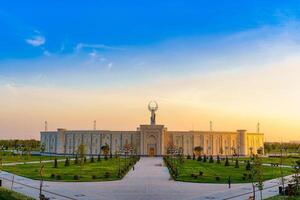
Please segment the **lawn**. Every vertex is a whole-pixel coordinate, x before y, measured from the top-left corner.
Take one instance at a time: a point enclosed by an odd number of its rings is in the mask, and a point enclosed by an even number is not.
[[[45,160],[50,160],[54,159],[53,156],[47,156],[31,155],[32,156],[24,155],[13,155],[9,153],[3,153],[2,156],[2,162],[5,163],[22,162],[24,162],[39,161],[40,159]],[[62,158],[64,158],[63,156]],[[59,157],[58,158],[59,160]]]
[[[9,190],[2,188],[0,188],[0,199],[3,200],[34,200],[33,198],[27,197],[19,193]]]
[[[51,181],[108,181],[121,179],[131,167],[135,161],[135,159],[131,158],[131,166],[128,165],[130,160],[128,157],[126,161],[128,169],[125,169],[125,158],[116,159],[118,158],[110,158],[107,160],[101,157],[101,161],[98,162],[96,158],[93,164],[89,160],[81,166],[78,164],[74,164],[74,161],[70,161],[70,166],[65,166],[65,162],[58,162],[57,168],[54,168],[54,163],[45,163],[44,171],[44,180]],[[40,169],[40,164],[21,164],[23,165],[7,166],[3,166],[3,170],[9,172],[22,176],[38,180],[40,179],[39,171]],[[120,163],[121,169],[123,172],[118,177],[119,167],[119,161]]]
[[[276,163],[280,164],[281,161],[279,157],[261,157],[263,163],[267,163],[271,164],[272,163]],[[299,160],[300,160],[300,158],[294,158],[288,157],[284,157],[283,159],[283,163],[284,165],[288,165],[292,166],[296,164],[295,162]],[[249,157],[244,157],[240,158],[241,161],[245,160],[249,160]]]
[[[265,199],[267,200],[300,200],[300,196],[296,197],[290,197],[284,196],[286,197],[280,196],[277,196],[269,198]]]
[[[208,183],[227,183],[229,175],[231,178],[231,183],[246,183],[251,182],[251,177],[249,178],[251,171],[247,171],[245,164],[241,163],[240,164],[239,168],[235,168],[234,164],[230,162],[230,166],[224,166],[224,160],[218,165],[215,160],[214,163],[205,162],[189,159],[184,159],[184,163],[180,165],[179,170],[178,169],[179,174],[176,180],[179,181],[191,182]],[[280,177],[280,169],[277,167],[262,166],[264,180],[274,179],[272,178]],[[283,168],[284,175],[288,175],[292,173],[290,168]],[[200,172],[204,173],[200,176]]]

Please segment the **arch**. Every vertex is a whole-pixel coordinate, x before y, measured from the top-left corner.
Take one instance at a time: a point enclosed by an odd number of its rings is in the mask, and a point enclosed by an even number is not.
[[[149,137],[148,135],[147,142],[149,144],[156,144],[157,140],[155,136],[154,135],[150,135]]]
[[[155,156],[157,153],[157,138],[153,135],[149,135],[146,139],[147,152],[148,156]]]

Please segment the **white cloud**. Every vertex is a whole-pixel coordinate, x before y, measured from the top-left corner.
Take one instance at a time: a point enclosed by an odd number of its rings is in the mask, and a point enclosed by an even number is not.
[[[76,48],[74,48],[76,52],[78,52],[83,49],[85,48],[96,49],[114,50],[125,50],[124,48],[116,47],[103,44],[91,44],[83,43],[79,43],[74,47]]]
[[[35,47],[41,46],[41,45],[45,44],[46,40],[45,37],[38,35],[31,38],[27,39],[26,38],[26,42],[31,45]]]

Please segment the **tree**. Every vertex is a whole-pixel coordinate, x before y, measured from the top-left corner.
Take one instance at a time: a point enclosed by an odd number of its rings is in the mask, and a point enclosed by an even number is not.
[[[240,160],[236,159],[235,164],[235,168],[239,168],[239,161]]]
[[[201,156],[203,149],[203,147],[201,146],[196,146],[194,149],[195,153],[198,157]]]
[[[258,155],[255,155],[253,158],[252,176],[252,182],[253,192],[253,196],[255,196],[255,187],[257,187],[259,189],[260,193],[261,200],[262,200],[263,182],[263,171],[262,164],[261,160]]]
[[[206,162],[207,160],[207,158],[205,154],[203,157],[203,162]]]
[[[213,163],[214,162],[213,157],[211,154],[209,161],[209,163]]]
[[[293,181],[295,185],[295,194],[299,194],[299,190],[300,178],[299,173],[300,175],[300,160],[296,161],[295,167],[294,165],[293,167],[293,173],[294,173],[293,177]]]
[[[4,148],[2,145],[0,148],[0,170],[2,170],[3,160],[3,152]]]
[[[54,168],[58,168],[58,164],[57,159],[56,157],[54,160]]]
[[[202,156],[198,156],[197,161],[202,161]]]
[[[97,159],[98,162],[101,161],[101,157],[99,153]]]
[[[246,167],[246,168],[247,171],[251,170],[251,165],[249,160],[247,160]]]
[[[92,156],[90,160],[91,163],[94,163],[94,157]]]
[[[42,144],[40,148],[40,164],[42,161],[42,155],[45,151],[45,144]]]
[[[227,166],[231,166],[230,165],[227,155],[225,159],[225,164],[223,165]]]
[[[217,157],[217,164],[220,164],[221,163],[220,159],[220,156],[218,154]]]
[[[106,161],[108,159],[108,155],[110,150],[109,146],[107,143],[101,147],[101,149],[104,155]]]
[[[70,166],[70,162],[68,156],[65,161],[65,166]]]
[[[77,154],[76,154],[74,162],[74,164],[78,164],[78,158]]]
[[[257,154],[262,155],[263,155],[264,150],[263,147],[261,147],[257,149]]]
[[[84,164],[85,152],[85,147],[82,143],[80,146],[79,144],[78,151],[78,152],[80,160],[80,165],[82,166]]]
[[[281,143],[280,150],[280,166],[281,182],[282,186],[283,190],[282,189],[283,193],[283,196],[285,196],[285,182],[284,175],[282,167],[283,165],[283,161],[284,159],[283,152],[284,149]]]

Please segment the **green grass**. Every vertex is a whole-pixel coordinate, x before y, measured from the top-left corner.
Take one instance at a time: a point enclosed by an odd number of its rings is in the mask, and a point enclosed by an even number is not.
[[[225,167],[224,165],[224,161],[221,162],[221,164],[217,164],[215,160],[214,163],[203,162],[195,160],[191,160],[185,159],[183,164],[179,168],[179,175],[176,180],[179,181],[191,182],[208,183],[227,183],[229,175],[231,178],[231,183],[246,183],[251,182],[251,179],[247,178],[243,181],[243,173],[250,174],[251,172],[246,170],[245,164],[240,163],[240,167],[235,169],[234,163],[229,163],[232,165]],[[263,166],[263,176],[264,180],[274,179],[272,178],[280,177],[280,170],[281,169],[267,166]],[[283,168],[284,175],[288,175],[292,173],[292,169],[288,168]],[[203,171],[203,175],[199,177],[199,171]],[[191,177],[192,174],[198,175],[198,178]],[[220,177],[219,181],[216,180],[216,177]]]
[[[265,199],[267,200],[300,200],[300,196],[296,197],[289,197],[285,196],[285,198],[282,196],[277,196],[269,198]]]
[[[0,200],[34,200],[33,198],[27,197],[19,193],[9,190],[2,188],[0,188]]]
[[[55,158],[52,156],[47,156],[31,155],[32,156],[24,155],[13,155],[6,153],[5,152],[2,156],[2,162],[5,163],[22,162],[24,162],[39,161],[40,159],[45,160],[52,160]],[[60,159],[60,157],[56,157],[59,159]],[[64,158],[63,156],[62,159]]]
[[[75,165],[74,161],[70,161],[70,166],[65,167],[63,162],[58,162],[58,168],[54,168],[54,163],[45,163],[44,172],[44,180],[53,181],[68,181],[66,182],[73,181],[109,181],[121,179],[118,177],[119,167],[119,159],[113,158],[106,160],[102,158],[98,163],[96,158],[94,163],[90,163],[89,160],[81,167],[79,164]],[[3,170],[9,172],[22,176],[38,180],[40,179],[39,172],[40,168],[40,164],[21,164],[23,165],[7,166],[3,166]],[[121,165],[121,169],[123,169],[125,165],[125,159],[121,157],[120,161]],[[79,180],[74,180],[74,175],[80,176]],[[110,173],[107,178],[106,173]],[[129,160],[127,157],[127,166]],[[52,173],[55,177],[51,177]],[[61,178],[57,178],[58,174]],[[91,176],[96,176],[94,178]]]
[[[281,161],[279,157],[261,157],[262,163],[266,163],[270,164],[272,163],[276,163],[280,164]],[[286,157],[288,158],[283,158],[283,163],[284,165],[288,165],[292,166],[296,164],[295,161],[296,161],[300,160],[300,158],[296,158]],[[238,159],[242,161],[245,160],[249,160],[249,157],[242,157],[244,158],[242,158]]]

